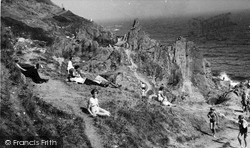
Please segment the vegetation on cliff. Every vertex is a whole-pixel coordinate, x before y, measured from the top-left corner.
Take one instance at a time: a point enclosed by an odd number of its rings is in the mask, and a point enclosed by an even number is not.
[[[60,137],[66,147],[93,147],[97,146],[110,147],[189,147],[191,142],[201,137],[208,128],[206,124],[206,110],[209,106],[205,103],[222,92],[213,90],[218,87],[213,81],[209,62],[204,59],[200,51],[194,43],[182,37],[178,38],[173,45],[163,45],[159,42],[150,38],[148,34],[141,30],[141,26],[138,20],[135,20],[132,29],[128,31],[125,43],[119,46],[115,44],[118,39],[113,33],[87,19],[78,16],[67,10],[60,8],[48,0],[24,0],[16,1],[2,0],[1,13],[1,86],[1,126],[0,131],[3,136],[17,136],[24,139],[31,136],[35,136],[39,139],[45,138]],[[121,76],[112,79],[123,86],[119,89],[75,84],[65,82],[67,59],[73,55],[73,63],[81,66],[81,73],[89,79],[94,79],[97,74],[122,72]],[[14,58],[30,64],[40,63],[44,67],[38,71],[51,79],[48,84],[34,84],[30,79],[24,80],[20,71],[15,67]],[[90,91],[90,90],[97,87],[100,91],[100,104],[111,112],[112,117],[92,119],[84,110]],[[161,85],[165,87],[164,92],[168,99],[178,106],[171,108],[161,105],[153,96]],[[147,97],[141,97],[140,90],[140,81],[144,81],[148,86]],[[200,104],[204,109],[198,112]],[[97,140],[96,135],[100,136],[101,140]],[[192,105],[193,109],[186,109]]]

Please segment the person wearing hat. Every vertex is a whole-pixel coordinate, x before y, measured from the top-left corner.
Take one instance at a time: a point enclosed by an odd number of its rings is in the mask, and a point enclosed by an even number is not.
[[[101,108],[100,106],[99,108],[98,98],[97,100],[98,93],[99,93],[97,89],[93,89],[91,92],[92,96],[89,100],[88,103],[88,110],[91,115],[95,117],[98,115],[103,116],[110,116],[111,114],[110,112],[106,110]]]
[[[218,118],[219,120],[217,113],[216,113],[214,108],[211,107],[209,113],[207,115],[210,120],[210,128],[213,134],[213,137],[215,137],[216,132],[215,125],[217,124],[218,127],[219,122]]]
[[[241,140],[241,136],[244,136],[245,148],[247,148],[247,141],[246,141],[248,130],[248,122],[245,120],[243,115],[239,115],[238,117],[239,121],[238,120],[239,129],[238,140],[240,144],[241,148],[242,146],[243,148]]]

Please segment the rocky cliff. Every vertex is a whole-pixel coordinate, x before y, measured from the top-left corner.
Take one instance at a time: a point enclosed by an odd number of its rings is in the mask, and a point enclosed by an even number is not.
[[[1,63],[4,67],[5,73],[1,73],[3,77],[11,81],[4,81],[5,89],[1,91],[4,109],[0,112],[5,115],[1,117],[5,122],[1,132],[6,134],[12,129],[11,125],[15,125],[14,133],[19,134],[25,131],[23,136],[27,135],[34,136],[60,136],[67,137],[66,142],[69,146],[84,147],[92,147],[93,139],[86,134],[85,126],[94,126],[88,114],[79,112],[79,106],[83,107],[90,90],[95,87],[86,85],[69,84],[65,82],[67,57],[73,56],[73,63],[79,65],[82,74],[92,80],[96,75],[121,72],[122,76],[111,78],[123,86],[119,89],[107,88],[99,88],[103,106],[111,111],[112,117],[107,119],[101,117],[96,124],[99,133],[105,141],[103,145],[107,147],[115,146],[128,147],[175,147],[200,136],[199,130],[205,122],[203,118],[191,111],[185,112],[183,108],[169,109],[164,108],[155,100],[140,97],[140,81],[145,82],[149,88],[147,96],[156,93],[160,85],[166,86],[164,92],[173,103],[185,105],[184,101],[195,102],[205,102],[204,96],[215,87],[211,77],[210,65],[203,57],[201,53],[194,43],[182,37],[178,38],[173,45],[164,45],[153,39],[141,29],[140,20],[135,20],[133,25],[121,42],[117,44],[117,40],[113,33],[91,21],[78,16],[67,10],[61,8],[46,0],[20,0],[16,1],[2,0],[1,51]],[[41,88],[47,90],[42,94],[47,95],[50,102],[43,98],[35,98],[36,94],[33,94],[34,84],[28,80],[26,85],[20,76],[20,72],[14,67],[14,58],[18,58],[23,62],[34,64],[38,62],[45,67],[39,71],[54,80]],[[12,121],[7,118],[25,110],[28,114],[19,116]],[[17,128],[25,126],[17,124],[20,122],[27,123],[28,127],[19,132]],[[13,86],[20,91],[12,95],[10,91]],[[79,95],[72,96],[70,92],[74,92]],[[59,88],[54,93],[52,87]],[[60,124],[62,119],[66,125]],[[13,100],[17,104],[13,106]],[[63,94],[59,93],[61,88]],[[9,116],[6,111],[11,112]],[[37,89],[41,89],[38,84]],[[62,113],[60,107],[64,109]],[[42,129],[45,129],[43,134]]]
[[[211,78],[211,74],[209,68],[209,63],[204,59],[199,50],[196,48],[194,43],[181,37],[172,45],[162,45],[157,41],[152,39],[142,30],[139,21],[135,20],[132,27],[128,33],[126,43],[129,46],[120,47],[116,49],[106,47],[109,45],[115,45],[115,36],[110,32],[106,30],[102,27],[88,20],[75,15],[71,12],[47,2],[31,0],[27,1],[6,1],[4,0],[2,10],[2,17],[1,17],[3,25],[11,27],[15,36],[37,40],[44,41],[49,48],[47,51],[57,56],[66,58],[72,55],[76,56],[88,61],[90,63],[84,65],[85,69],[91,72],[103,72],[117,69],[122,66],[126,66],[129,62],[124,50],[128,49],[133,51],[132,58],[138,66],[138,71],[150,78],[150,79],[156,87],[160,82],[171,88],[177,88],[182,92],[188,92],[189,94],[192,92],[191,87],[197,87],[201,89],[203,94],[206,94],[208,90],[214,87]],[[37,5],[31,5],[35,3]]]
[[[173,45],[162,45],[158,42],[156,40],[150,39],[146,33],[142,31],[138,20],[135,20],[133,25],[131,29],[128,33],[128,42],[131,50],[135,51],[134,58],[135,63],[139,66],[138,70],[142,73],[148,76],[155,85],[162,83],[171,88],[176,88],[180,90],[180,92],[184,92],[189,94],[193,94],[193,89],[198,88],[202,94],[208,93],[211,89],[215,87],[212,78],[210,66],[209,62],[205,60],[199,50],[192,41],[187,41],[184,37],[179,37]]]

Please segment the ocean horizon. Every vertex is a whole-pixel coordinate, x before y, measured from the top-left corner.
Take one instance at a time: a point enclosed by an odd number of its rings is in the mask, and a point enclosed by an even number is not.
[[[179,36],[183,36],[192,41],[197,45],[202,52],[205,58],[211,63],[212,73],[216,76],[222,73],[226,73],[231,80],[238,81],[250,80],[250,45],[249,43],[250,39],[250,20],[248,16],[239,14],[235,13],[237,14],[233,14],[232,19],[233,22],[237,23],[237,27],[231,31],[234,33],[237,31],[240,37],[235,36],[229,38],[237,38],[238,41],[231,40],[226,42],[224,41],[209,41],[204,44],[193,38],[188,38],[189,28],[189,24],[192,17],[180,18],[167,18],[145,19],[139,20],[143,30],[151,37],[149,38],[155,39],[162,43],[162,44],[169,45],[173,44]],[[102,25],[112,31],[117,35],[121,36],[128,33],[133,23],[133,19],[130,20],[111,22]],[[248,37],[249,39],[246,43],[241,43],[238,39],[239,38],[246,40]],[[250,11],[247,11],[248,14]]]

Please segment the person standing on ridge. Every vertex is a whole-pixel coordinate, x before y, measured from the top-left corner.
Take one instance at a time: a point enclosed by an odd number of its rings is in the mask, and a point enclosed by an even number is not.
[[[219,122],[218,118],[219,120],[217,113],[216,113],[214,108],[211,107],[209,113],[207,115],[210,120],[210,128],[213,134],[213,137],[217,137],[214,135],[216,134],[216,130],[215,125],[217,125],[218,127]]]
[[[238,118],[239,119],[238,122],[239,128],[239,132],[238,137],[237,137],[241,147],[243,148],[241,140],[241,138],[239,137],[244,136],[245,148],[247,148],[247,141],[246,141],[248,130],[248,122],[245,120],[243,115],[239,115]]]

